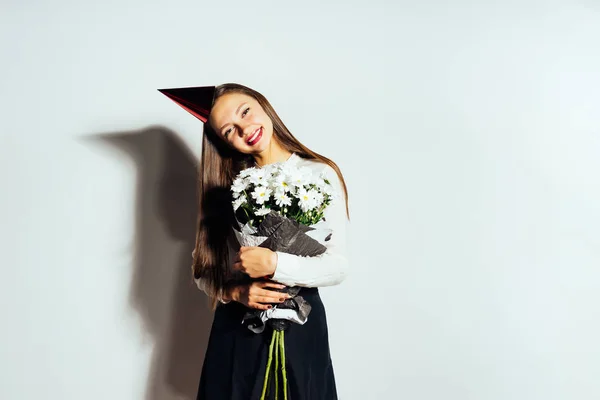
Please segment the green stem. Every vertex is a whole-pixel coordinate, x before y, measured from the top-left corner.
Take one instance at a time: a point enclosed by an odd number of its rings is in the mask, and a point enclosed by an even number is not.
[[[287,379],[285,363],[285,352],[284,335],[284,331],[281,331],[280,334],[279,343],[281,350],[281,360],[282,370],[283,386],[284,400],[287,400]]]
[[[269,348],[269,352],[267,364],[264,381],[262,393],[260,399],[260,400],[264,400],[268,383],[269,374],[272,361],[273,351],[274,346],[276,337],[275,332],[274,330],[273,333],[271,341]]]
[[[278,400],[279,386],[278,378],[279,360],[279,345],[280,337],[282,332],[276,331],[275,332],[276,336],[277,334],[275,349],[275,369],[274,367],[275,373],[275,400]]]

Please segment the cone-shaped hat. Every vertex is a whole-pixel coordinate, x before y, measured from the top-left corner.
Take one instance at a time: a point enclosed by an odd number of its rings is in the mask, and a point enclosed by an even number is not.
[[[179,88],[157,89],[162,93],[171,99],[183,108],[203,122],[206,123],[213,104],[215,91],[216,86],[203,86],[199,87],[189,87]]]

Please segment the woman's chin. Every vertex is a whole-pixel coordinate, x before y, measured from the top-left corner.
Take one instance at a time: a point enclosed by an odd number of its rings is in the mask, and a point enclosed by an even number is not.
[[[262,138],[259,142],[251,146],[247,144],[247,152],[254,154],[260,153],[266,150],[269,146],[269,142],[266,138]]]

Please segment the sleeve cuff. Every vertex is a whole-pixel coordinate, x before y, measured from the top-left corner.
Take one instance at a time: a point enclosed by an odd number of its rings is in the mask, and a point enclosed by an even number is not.
[[[275,272],[274,273],[272,279],[277,282],[284,284],[288,286],[296,286],[296,282],[293,278],[298,267],[297,256],[292,255],[288,253],[277,251],[278,260]]]
[[[315,287],[320,287],[337,285],[345,279],[348,272],[348,263],[345,257],[338,255],[326,253],[320,256],[312,257],[304,257],[282,252],[276,252],[278,255],[278,263],[272,279],[276,282],[284,284],[287,286]]]

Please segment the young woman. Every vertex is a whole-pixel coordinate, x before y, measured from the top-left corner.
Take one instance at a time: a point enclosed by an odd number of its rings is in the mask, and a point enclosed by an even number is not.
[[[334,374],[329,348],[326,315],[317,287],[337,285],[347,276],[346,230],[349,216],[346,186],[340,170],[333,161],[307,148],[291,134],[264,96],[250,88],[237,84],[225,84],[220,86],[160,90],[205,123],[199,172],[199,211],[196,242],[193,258],[194,278],[198,286],[210,296],[216,309],[198,390],[198,400],[252,400],[261,398],[271,332],[268,327],[262,334],[254,333],[241,324],[244,314],[250,309],[265,310],[285,300],[287,296],[276,290],[289,286],[301,286],[300,295],[313,307],[304,325],[293,324],[285,331],[285,346],[288,389],[287,398],[291,400],[337,400]],[[331,238],[326,242],[327,251],[318,257],[302,257],[258,247],[240,247],[233,232],[234,220],[230,187],[235,176],[243,169],[251,167],[260,168],[273,162],[312,168],[314,173],[325,172],[338,198],[325,209],[324,220],[332,231]],[[268,393],[268,399],[285,399],[271,384]]]

